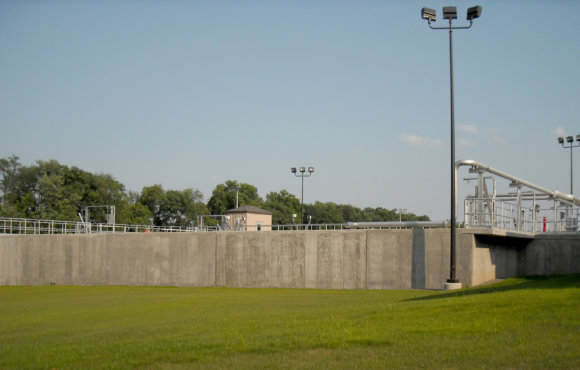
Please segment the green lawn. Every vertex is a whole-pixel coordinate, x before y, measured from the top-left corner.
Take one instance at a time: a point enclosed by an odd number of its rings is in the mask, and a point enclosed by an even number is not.
[[[580,368],[580,275],[509,279],[496,285],[453,292],[413,291],[362,291],[152,287],[80,287],[76,286],[0,287],[0,368],[222,368],[226,367],[247,368],[473,368]]]

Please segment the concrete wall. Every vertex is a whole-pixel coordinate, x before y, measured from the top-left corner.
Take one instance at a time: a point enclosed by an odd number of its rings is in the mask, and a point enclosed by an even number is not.
[[[525,263],[524,268],[524,274],[529,275],[560,274],[575,273],[580,272],[580,234],[567,234],[542,234],[537,236],[534,241],[525,249],[524,254]]]
[[[471,280],[463,280],[469,285],[474,286],[497,279],[502,279],[525,274],[524,267],[524,252],[526,247],[533,242],[532,238],[513,237],[482,234],[474,234],[474,243],[471,249],[470,264],[471,262]]]
[[[38,285],[54,283],[60,285],[154,285],[311,288],[332,289],[441,289],[449,275],[449,230],[346,230],[342,231],[282,231],[199,233],[104,234],[82,235],[0,235],[0,285]],[[471,233],[461,229],[458,233],[457,274],[462,284],[473,286],[491,280],[524,274],[564,273],[580,273],[580,235],[540,235],[535,240]]]

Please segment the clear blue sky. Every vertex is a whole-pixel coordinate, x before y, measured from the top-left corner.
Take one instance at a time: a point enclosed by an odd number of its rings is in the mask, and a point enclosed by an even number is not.
[[[16,154],[26,166],[48,158],[89,171],[109,173],[132,190],[159,183],[166,189],[198,188],[208,199],[216,185],[230,179],[255,185],[263,198],[268,192],[286,189],[300,197],[300,181],[289,172],[292,166],[315,166],[315,175],[305,180],[305,202],[330,201],[364,207],[401,208],[439,220],[449,218],[449,56],[447,31],[431,31],[419,15],[423,5],[440,10],[448,1],[283,1],[74,1],[0,1],[0,158]],[[580,134],[580,2],[576,1],[482,1],[483,13],[470,30],[454,31],[457,159],[473,159],[549,189],[569,192],[569,152],[557,145],[556,136]],[[580,150],[575,150],[575,193],[580,194]],[[465,24],[465,9],[479,3],[456,1],[460,17],[456,25]]]

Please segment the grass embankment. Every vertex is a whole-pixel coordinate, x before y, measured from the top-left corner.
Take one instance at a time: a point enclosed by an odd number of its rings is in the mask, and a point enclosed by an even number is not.
[[[0,287],[0,368],[156,368],[227,367],[256,368],[279,367],[316,368],[398,368],[402,367],[457,368],[483,367],[522,368],[580,368],[580,275],[509,279],[496,285],[453,292],[410,291],[342,291],[320,290],[143,287]]]

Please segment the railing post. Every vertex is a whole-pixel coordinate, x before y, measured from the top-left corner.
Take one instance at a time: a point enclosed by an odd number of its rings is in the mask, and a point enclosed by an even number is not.
[[[488,198],[488,208],[490,213],[489,218],[490,216],[490,226],[491,228],[495,228],[496,222],[496,217],[495,200],[492,198]]]
[[[551,231],[556,231],[557,229],[557,223],[556,225],[557,219],[557,200],[554,200],[554,219],[553,217],[554,223],[553,230]]]

